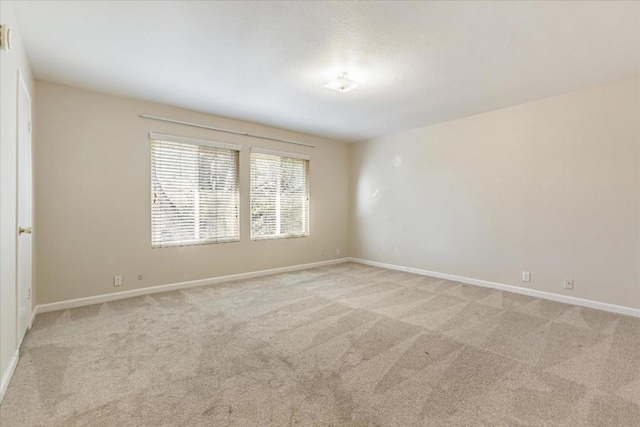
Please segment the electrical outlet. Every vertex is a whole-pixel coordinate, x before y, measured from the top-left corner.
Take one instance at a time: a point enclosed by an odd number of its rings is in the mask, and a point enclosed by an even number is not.
[[[570,290],[572,290],[574,287],[574,279],[570,278],[565,278],[564,281],[564,288]]]
[[[122,277],[122,275],[118,275],[114,276],[114,285],[115,287],[122,286],[123,282]]]
[[[337,248],[336,251],[336,255],[340,255],[341,253],[341,252],[340,248]]]
[[[523,271],[522,274],[522,281],[526,282],[530,282],[530,272],[526,271]]]

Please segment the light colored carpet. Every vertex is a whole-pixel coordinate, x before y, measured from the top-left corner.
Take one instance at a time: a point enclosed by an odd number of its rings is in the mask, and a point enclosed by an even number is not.
[[[0,411],[1,426],[79,425],[104,426],[344,425],[349,426],[502,426],[549,425],[640,426],[640,319],[447,281],[350,263],[212,286],[164,293],[39,315],[22,348],[22,356]]]

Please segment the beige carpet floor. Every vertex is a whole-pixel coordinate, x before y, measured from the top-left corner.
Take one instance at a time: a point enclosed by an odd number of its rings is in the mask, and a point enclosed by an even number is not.
[[[622,316],[520,295],[350,263],[236,282],[152,295],[39,315],[21,350],[21,359],[0,410],[1,426],[268,426],[306,425],[329,426],[553,426],[640,426],[640,319]]]

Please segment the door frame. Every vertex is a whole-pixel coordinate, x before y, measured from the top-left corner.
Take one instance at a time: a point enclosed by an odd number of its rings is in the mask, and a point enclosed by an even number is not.
[[[28,145],[29,183],[28,187],[29,191],[29,220],[30,224],[24,225],[33,228],[34,216],[34,186],[33,155],[33,136],[32,113],[33,109],[32,96],[21,72],[18,70],[17,74],[16,99],[16,223],[15,227],[16,233],[21,225],[19,216],[20,212],[19,197],[20,185],[20,126],[22,118],[20,108],[21,97],[25,95],[29,105],[28,122]],[[33,232],[29,237],[30,241],[28,256],[28,264],[30,280],[28,285],[28,289],[23,290],[28,294],[28,302],[25,334],[32,327],[33,315],[33,256],[34,236]],[[20,298],[22,295],[20,277],[20,259],[19,242],[20,236],[17,235],[15,247],[16,255],[15,261],[16,265],[16,342],[18,348],[22,342],[24,335],[21,336],[20,325]]]

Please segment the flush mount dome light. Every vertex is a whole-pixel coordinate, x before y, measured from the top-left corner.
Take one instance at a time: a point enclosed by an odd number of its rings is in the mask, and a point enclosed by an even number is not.
[[[347,72],[343,73],[335,79],[327,83],[324,87],[333,90],[340,92],[348,92],[352,90],[358,86],[360,82],[357,82],[348,78]]]

